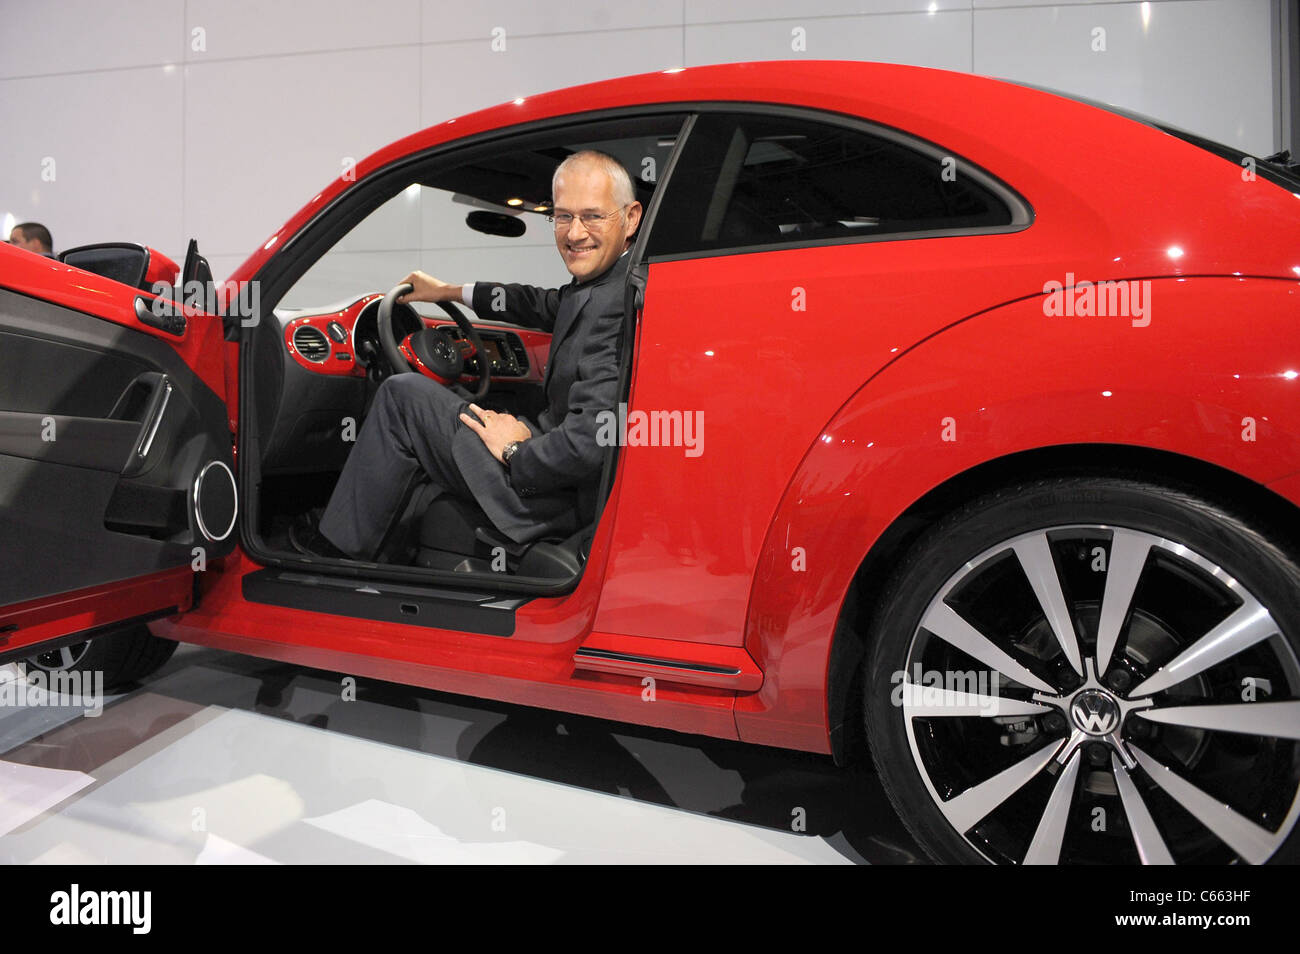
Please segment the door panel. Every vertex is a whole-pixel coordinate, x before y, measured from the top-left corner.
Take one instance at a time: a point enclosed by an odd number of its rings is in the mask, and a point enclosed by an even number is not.
[[[129,324],[138,292],[107,282],[103,318],[0,288],[0,631],[7,637],[0,651],[187,607],[197,547],[206,562],[232,550],[235,505],[230,432],[223,400],[191,368],[178,349],[192,359],[200,347],[222,349],[220,322],[193,317],[175,343]]]
[[[183,612],[193,604],[194,574],[188,564],[144,577],[110,583],[54,597],[47,597],[5,607],[0,613],[0,664],[28,657],[56,642],[81,641],[130,623],[145,622]]]

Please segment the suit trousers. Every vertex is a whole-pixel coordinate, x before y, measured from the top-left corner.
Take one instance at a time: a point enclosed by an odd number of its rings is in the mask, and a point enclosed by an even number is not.
[[[561,493],[522,499],[510,486],[504,466],[495,460],[477,434],[459,420],[459,413],[470,413],[465,396],[415,372],[391,375],[381,384],[318,527],[336,547],[359,560],[373,559],[416,485],[429,480],[438,491],[478,504],[498,529],[520,543],[547,533],[577,529],[573,495]],[[525,422],[535,434],[536,425]]]

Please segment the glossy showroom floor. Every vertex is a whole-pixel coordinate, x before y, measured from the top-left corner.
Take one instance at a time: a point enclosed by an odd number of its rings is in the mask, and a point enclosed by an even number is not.
[[[840,771],[826,758],[695,737],[374,682],[359,682],[356,701],[341,700],[339,675],[184,645],[160,672],[129,694],[107,698],[101,716],[87,717],[81,708],[0,707],[0,863],[390,863],[417,862],[517,863],[898,863],[918,860],[919,852],[895,818],[875,777],[867,770]],[[793,811],[802,808],[807,831],[792,832]]]

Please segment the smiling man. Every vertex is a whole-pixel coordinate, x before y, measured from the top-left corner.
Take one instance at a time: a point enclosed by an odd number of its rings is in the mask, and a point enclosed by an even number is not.
[[[414,289],[398,301],[463,302],[479,314],[552,333],[545,383],[546,406],[535,423],[466,403],[464,391],[449,389],[418,373],[395,374],[382,384],[317,529],[299,523],[290,534],[295,547],[306,554],[373,560],[397,519],[413,485],[426,478],[446,493],[477,503],[498,530],[521,544],[548,534],[571,534],[593,513],[603,454],[597,438],[601,413],[616,406],[627,253],[643,213],[626,170],[614,157],[588,149],[567,157],[554,172],[552,188],[556,247],[573,279],[560,289],[496,283],[449,284],[417,270],[405,278]]]

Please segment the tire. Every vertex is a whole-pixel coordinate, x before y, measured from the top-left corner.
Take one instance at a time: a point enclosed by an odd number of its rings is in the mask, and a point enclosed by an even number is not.
[[[863,683],[866,730],[879,777],[904,824],[933,859],[948,863],[1168,863],[1295,862],[1300,836],[1300,571],[1293,556],[1237,515],[1192,493],[1136,479],[1100,476],[1039,480],[985,495],[941,519],[911,547],[887,583],[872,622]]]
[[[154,673],[168,661],[177,648],[177,642],[153,636],[146,625],[139,624],[120,631],[51,650],[28,658],[24,665],[29,673],[38,670],[48,673],[61,671],[76,672],[103,671],[103,687],[106,692],[127,687]]]

